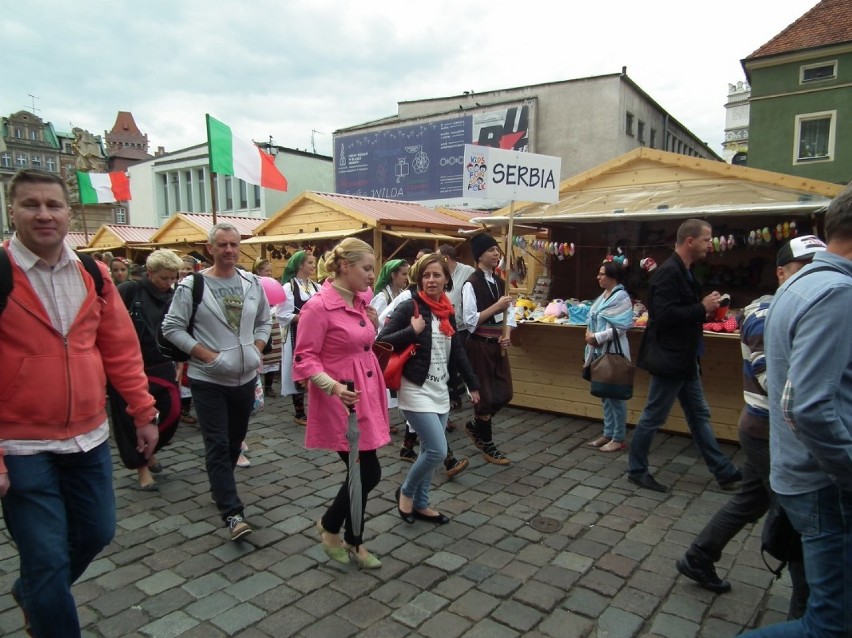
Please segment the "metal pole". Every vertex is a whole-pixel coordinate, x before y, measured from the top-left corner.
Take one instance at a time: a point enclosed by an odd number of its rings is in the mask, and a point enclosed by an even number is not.
[[[511,265],[513,225],[514,200],[510,201],[508,228],[506,240],[505,261],[504,278],[505,294],[509,293],[510,272],[512,264]],[[509,314],[512,309],[507,309],[504,313],[502,335],[504,339],[510,338],[511,329],[508,324]],[[501,349],[501,356],[506,356],[506,349]]]
[[[214,226],[217,222],[217,214],[216,179],[216,175],[211,169],[210,174],[211,204],[212,222]]]

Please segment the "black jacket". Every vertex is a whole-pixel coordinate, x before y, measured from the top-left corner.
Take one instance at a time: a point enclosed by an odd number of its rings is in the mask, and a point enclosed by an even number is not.
[[[404,301],[395,309],[377,337],[377,341],[383,341],[392,345],[397,353],[413,343],[419,343],[418,348],[403,368],[403,376],[414,384],[422,386],[426,379],[431,363],[432,331],[432,314],[430,308],[422,301],[417,293],[413,293],[412,300]],[[480,385],[467,357],[464,347],[457,331],[451,337],[451,344],[449,366],[458,370],[470,391],[479,390]],[[411,319],[414,315],[414,303],[416,299],[419,311],[426,323],[425,329],[417,336],[411,325]],[[456,327],[454,314],[450,314],[449,320],[455,331]]]
[[[119,284],[118,291],[133,320],[139,341],[146,370],[158,366],[174,363],[159,351],[156,341],[157,330],[173,295],[173,291],[161,292],[145,277],[139,281],[129,281]]]
[[[702,325],[706,320],[707,310],[701,302],[701,286],[693,273],[690,280],[690,274],[679,254],[675,253],[657,269],[651,280],[647,302],[649,317],[637,360],[637,366],[661,377],[690,379],[696,376],[698,351],[702,336]]]

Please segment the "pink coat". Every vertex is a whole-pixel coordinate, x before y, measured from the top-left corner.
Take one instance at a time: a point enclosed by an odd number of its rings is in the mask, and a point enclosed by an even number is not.
[[[323,371],[337,381],[354,380],[356,390],[361,393],[356,408],[360,432],[359,449],[363,451],[378,449],[390,442],[387,395],[381,370],[372,349],[376,331],[365,312],[366,303],[362,294],[356,294],[353,308],[349,307],[332,285],[326,282],[318,293],[305,303],[301,310],[293,362],[293,378],[303,380]],[[349,448],[346,436],[348,413],[339,398],[327,395],[313,384],[309,384],[308,422],[306,432],[305,447],[347,452]]]

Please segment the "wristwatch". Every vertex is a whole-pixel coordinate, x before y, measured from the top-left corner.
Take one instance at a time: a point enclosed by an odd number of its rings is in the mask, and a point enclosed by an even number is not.
[[[158,425],[160,420],[160,413],[156,411],[149,423],[151,425]]]

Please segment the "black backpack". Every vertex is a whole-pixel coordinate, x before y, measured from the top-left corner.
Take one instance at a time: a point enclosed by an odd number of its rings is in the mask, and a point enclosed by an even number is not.
[[[5,248],[0,245],[0,315],[4,311],[13,288],[13,278],[11,262]],[[103,298],[103,290],[104,282],[103,275],[94,258],[87,254],[79,253],[75,251],[75,253],[81,261],[85,269],[93,280],[98,298]]]
[[[185,362],[190,359],[190,355],[179,349],[163,335],[162,328],[162,318],[158,327],[156,337],[157,348],[163,356],[176,362]],[[198,307],[202,300],[204,289],[204,276],[200,273],[193,273],[192,300],[192,309],[187,328],[187,332],[192,336],[194,328],[194,323]],[[170,309],[171,299],[164,309],[163,318],[167,315]]]

